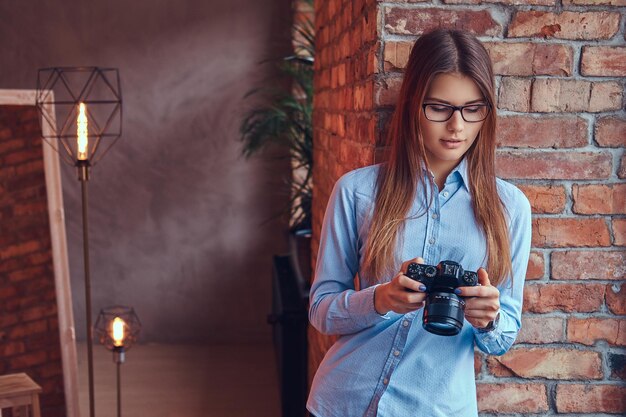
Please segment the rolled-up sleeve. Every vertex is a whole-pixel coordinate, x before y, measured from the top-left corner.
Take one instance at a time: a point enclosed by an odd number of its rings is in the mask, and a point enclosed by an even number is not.
[[[352,173],[348,173],[339,179],[335,185],[327,206],[321,233],[320,245],[316,265],[315,279],[311,288],[310,298],[309,319],[312,325],[321,333],[339,335],[355,333],[388,318],[378,314],[374,307],[374,293],[376,285],[355,292],[354,280],[359,268],[359,243],[356,216],[355,198],[352,183]]]
[[[530,253],[531,239],[531,207],[526,197],[519,192],[520,196],[517,200],[515,215],[509,225],[510,244],[512,263],[512,284],[510,279],[506,280],[498,288],[500,292],[500,321],[494,330],[482,333],[475,329],[475,338],[478,348],[488,354],[501,355],[507,352],[514,342],[521,327],[521,320],[524,282]]]

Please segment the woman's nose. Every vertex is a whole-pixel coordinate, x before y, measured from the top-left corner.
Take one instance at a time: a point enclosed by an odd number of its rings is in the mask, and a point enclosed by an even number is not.
[[[456,109],[453,113],[451,117],[448,121],[448,129],[455,132],[460,131],[463,129],[464,125],[464,121],[460,110]]]

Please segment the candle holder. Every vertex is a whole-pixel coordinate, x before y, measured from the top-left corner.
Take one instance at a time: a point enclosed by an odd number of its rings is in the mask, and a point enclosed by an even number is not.
[[[141,323],[133,308],[120,306],[116,306],[106,308],[101,310],[94,327],[100,343],[113,352],[113,359],[116,364],[117,372],[117,416],[121,417],[121,364],[125,362],[125,353],[136,341],[141,328]]]
[[[83,248],[86,314],[89,398],[90,417],[95,417],[93,357],[93,345],[90,267],[89,256],[87,186],[90,170],[108,151],[122,134],[122,105],[121,90],[118,70],[114,68],[84,67],[54,67],[39,69],[37,81],[36,105],[41,117],[43,139],[51,145],[65,162],[76,167],[81,186],[83,231]]]

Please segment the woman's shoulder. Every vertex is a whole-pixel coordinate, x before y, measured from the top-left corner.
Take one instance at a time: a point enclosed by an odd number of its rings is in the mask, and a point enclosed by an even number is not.
[[[350,171],[341,176],[337,181],[336,186],[337,187],[344,190],[350,190],[356,193],[368,195],[373,194],[376,185],[379,169],[380,171],[380,164],[363,167]]]
[[[496,178],[496,182],[499,195],[503,203],[507,210],[511,215],[511,217],[516,217],[520,214],[530,215],[531,211],[531,206],[529,201],[525,194],[515,185],[499,178]]]

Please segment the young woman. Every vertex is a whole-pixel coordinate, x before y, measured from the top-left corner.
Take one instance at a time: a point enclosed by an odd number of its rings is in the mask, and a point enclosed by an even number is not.
[[[340,335],[326,355],[315,376],[306,408],[316,417],[477,416],[474,370],[474,345],[487,354],[501,355],[511,347],[520,328],[523,288],[531,241],[531,215],[529,202],[515,186],[494,177],[496,111],[494,77],[490,59],[483,45],[473,36],[460,31],[438,30],[419,37],[412,50],[389,132],[390,156],[384,164],[357,169],[343,176],[335,185],[325,215],[309,314],[312,325],[324,334]],[[405,275],[410,262],[434,265],[450,259],[470,271],[478,271],[478,286],[461,286],[455,290],[466,303],[459,334],[452,336],[437,335],[424,330],[422,323],[427,287]]]

